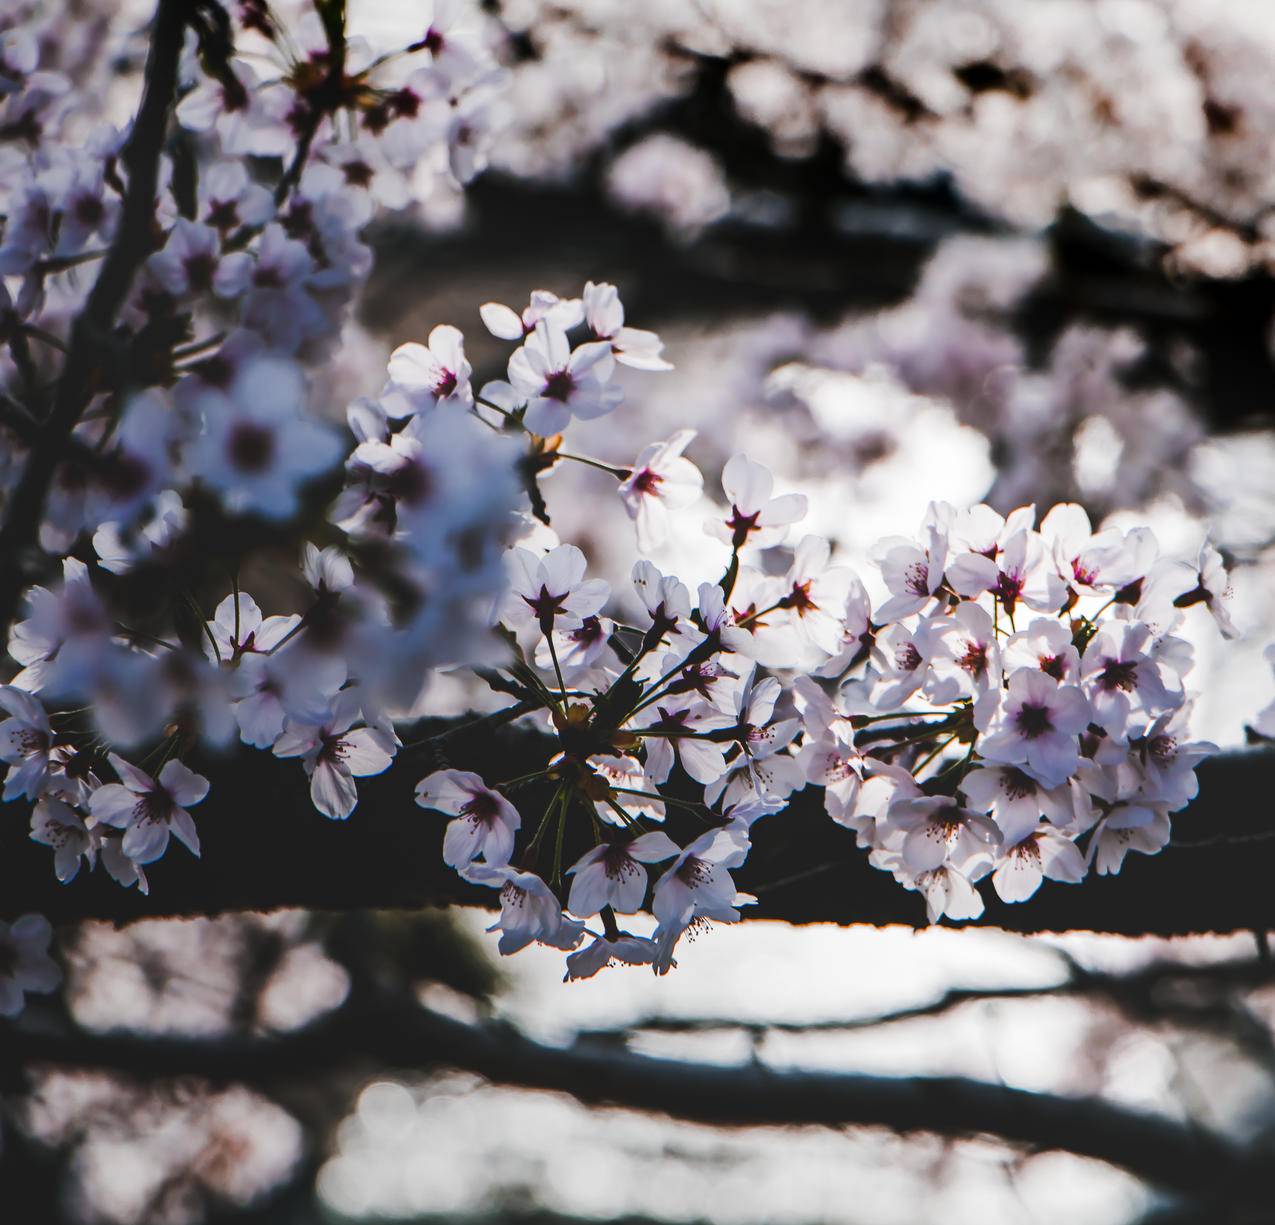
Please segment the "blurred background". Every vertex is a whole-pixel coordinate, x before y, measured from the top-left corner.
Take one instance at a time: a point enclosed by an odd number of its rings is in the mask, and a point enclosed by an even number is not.
[[[743,449],[812,499],[808,529],[832,538],[839,559],[862,570],[878,536],[915,530],[928,502],[1082,503],[1095,521],[1150,522],[1166,552],[1192,552],[1208,533],[1233,567],[1234,615],[1245,636],[1224,650],[1207,618],[1192,620],[1197,735],[1239,747],[1275,691],[1264,653],[1275,624],[1275,9],[1243,0],[710,0],[484,3],[491,44],[511,74],[489,170],[462,193],[423,175],[411,208],[376,225],[377,272],[330,380],[333,412],[375,384],[389,350],[445,321],[463,328],[477,377],[502,377],[508,346],[485,336],[476,308],[489,299],[521,307],[533,287],[577,295],[587,278],[617,283],[632,325],[659,331],[675,371],[630,380],[625,406],[605,421],[574,427],[573,448],[622,466],[677,427],[699,431],[688,453],[706,474],[706,517],[724,460]],[[302,1033],[374,981],[460,1020],[499,1019],[548,1045],[657,1054],[696,1063],[911,1075],[946,1073],[1062,1095],[1093,1094],[1252,1142],[1275,1129],[1275,983],[1253,934],[1168,940],[743,924],[689,945],[668,979],[625,968],[563,986],[560,954],[532,949],[498,966],[478,912],[332,916],[291,913],[62,931],[68,983],[61,1018],[83,1041],[55,1070],[0,1056],[6,1123],[0,1150],[0,1194],[60,1222],[597,1221],[687,1224],[1253,1221],[1224,1204],[1189,1204],[1095,1159],[877,1130],[709,1128],[486,1083],[469,1074],[396,1067],[332,1044],[320,1075],[223,1061],[201,1076],[163,1076],[143,1059],[93,1059],[118,1030],[233,1052],[244,1041]],[[553,526],[618,587],[632,568],[631,529],[604,473],[562,464],[546,485]],[[673,541],[656,561],[692,582],[721,573],[719,547],[706,536]],[[392,36],[418,23],[417,4],[350,3],[350,28]],[[444,679],[434,713],[449,714],[491,699]]]

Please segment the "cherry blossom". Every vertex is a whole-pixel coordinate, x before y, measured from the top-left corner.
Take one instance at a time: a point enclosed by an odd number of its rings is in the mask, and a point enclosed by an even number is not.
[[[680,430],[663,442],[653,444],[642,451],[626,479],[619,485],[619,493],[629,517],[635,521],[639,549],[644,553],[656,549],[668,539],[676,512],[692,505],[701,495],[703,480],[699,470],[681,454],[696,435],[694,430]]]
[[[500,892],[501,913],[497,923],[487,930],[501,932],[497,950],[503,955],[511,955],[535,941],[568,951],[580,944],[584,934],[584,926],[564,915],[556,895],[538,875],[505,865],[490,866],[472,862],[461,874],[471,883],[498,888]]]
[[[21,689],[11,685],[0,685],[0,704],[11,716],[0,723],[0,760],[9,764],[2,795],[4,802],[21,796],[31,800],[37,799],[46,787],[50,770],[50,757],[54,739],[47,712],[38,699]]]
[[[1022,902],[1034,895],[1044,879],[1077,884],[1086,874],[1085,858],[1074,842],[1049,826],[1041,826],[1020,840],[1002,848],[1001,858],[991,878],[998,897],[1004,902]]]
[[[449,325],[439,325],[430,332],[427,346],[412,342],[399,346],[391,355],[387,373],[394,384],[408,393],[409,403],[427,402],[433,405],[448,402],[468,404],[474,396],[469,381],[472,368],[464,355],[463,337],[459,330]]]
[[[594,936],[589,944],[568,955],[565,960],[566,968],[564,982],[576,981],[594,976],[602,969],[610,965],[619,964],[641,965],[653,963],[657,955],[657,948],[652,940],[621,933],[613,939],[605,936]]]
[[[1060,685],[1044,672],[1020,669],[1010,675],[1004,697],[994,692],[980,702],[974,719],[982,734],[978,749],[987,760],[1008,764],[1017,764],[1046,786],[1058,786],[1077,768],[1079,752],[1076,736],[1088,726],[1093,712],[1082,690],[1075,685]]]
[[[615,285],[589,282],[585,287],[582,297],[586,324],[595,339],[609,341],[616,361],[637,369],[652,371],[672,370],[671,364],[661,357],[663,345],[656,333],[624,326],[624,310]]]
[[[603,342],[586,343],[571,351],[565,332],[542,317],[520,348],[509,358],[508,381],[525,402],[524,422],[529,430],[541,435],[556,434],[567,426],[572,417],[591,419],[606,415],[615,409],[622,399],[621,388],[607,381],[611,346]]]
[[[576,915],[586,917],[595,914],[606,905],[619,914],[632,914],[639,910],[645,897],[648,882],[646,869],[642,865],[672,858],[680,853],[680,849],[664,832],[656,831],[627,840],[619,839],[598,845],[587,853],[567,871],[574,876],[566,908]]]
[[[503,604],[503,619],[523,640],[534,641],[541,635],[580,628],[585,618],[598,612],[609,594],[609,586],[602,580],[584,578],[587,563],[583,553],[573,545],[560,545],[540,559],[526,549],[514,548],[508,555],[511,583],[509,592]]]
[[[232,514],[255,513],[271,519],[285,519],[296,511],[300,484],[330,468],[340,457],[340,444],[329,429],[303,416],[304,385],[301,373],[293,363],[269,356],[250,361],[235,377],[225,393],[208,389],[195,401],[203,423],[203,431],[187,451],[191,472],[216,491]]]
[[[678,939],[697,920],[713,919],[725,922],[737,922],[740,916],[737,907],[755,900],[749,895],[738,893],[729,870],[743,864],[749,845],[746,832],[735,824],[702,834],[681,851],[657,882],[653,894],[652,911],[659,923],[654,939],[658,949],[654,965],[657,974],[667,973],[672,964],[672,955]]]
[[[471,772],[450,769],[432,773],[417,784],[416,803],[422,807],[454,815],[456,819],[448,823],[443,844],[443,861],[456,869],[464,869],[480,855],[488,865],[507,865],[512,855],[516,833],[521,826],[521,818],[515,807],[500,793],[487,787],[479,776]]]
[[[367,227],[409,203],[432,223],[461,221],[462,185],[486,164],[510,74],[495,64],[472,4],[439,0],[421,6],[403,46],[381,46],[312,15],[285,33],[256,2],[232,17],[251,50],[216,65],[205,47],[182,56],[174,123],[197,139],[160,141],[148,245],[86,383],[74,364],[98,256],[118,260],[126,126],[94,122],[116,104],[41,64],[54,50],[40,27],[18,20],[0,39],[0,128],[14,135],[0,188],[0,330],[15,413],[0,451],[0,494],[19,494],[24,471],[49,471],[48,492],[23,541],[0,734],[4,802],[19,804],[58,881],[75,888],[99,866],[122,888],[150,889],[145,870],[175,837],[199,854],[191,808],[219,774],[252,750],[301,759],[317,820],[354,814],[360,779],[392,768],[403,728],[478,683],[515,701],[478,719],[525,720],[548,738],[536,770],[497,786],[445,764],[417,782],[416,804],[449,817],[438,833],[443,861],[470,883],[499,889],[501,954],[538,942],[565,952],[568,981],[623,963],[670,971],[680,938],[737,918],[746,902],[731,875],[750,855],[752,826],[813,786],[837,837],[912,894],[931,922],[979,918],[986,896],[1025,902],[1043,883],[1118,872],[1127,854],[1162,850],[1213,746],[1191,734],[1194,607],[1204,605],[1226,638],[1235,634],[1223,557],[1209,540],[1187,564],[1128,516],[1095,524],[1077,503],[1011,509],[1011,488],[1050,488],[1042,470],[998,481],[990,505],[930,502],[916,533],[860,542],[881,574],[855,575],[821,535],[789,540],[808,503],[745,453],[729,455],[699,554],[687,548],[704,480],[685,452],[697,435],[684,427],[658,442],[594,430],[607,456],[590,456],[587,422],[614,412],[630,382],[670,367],[659,335],[630,324],[619,286],[600,279],[563,293],[532,288],[522,310],[488,301],[478,311],[487,332],[509,344],[506,376],[475,391],[463,333],[449,321],[393,350],[382,375],[350,387],[360,337],[347,326],[373,266]],[[910,326],[889,342],[926,397],[992,397],[1009,354],[958,354]],[[0,932],[0,1013],[17,1010],[24,990],[50,984],[47,927],[34,917]],[[560,505],[563,471],[579,463],[614,488],[636,531],[637,565],[604,534],[617,506],[600,493],[596,518]],[[85,384],[84,410],[49,450],[18,414],[30,392]],[[633,173],[658,163],[649,140],[610,177],[636,200],[660,195]],[[869,467],[835,453],[823,479],[832,506]],[[1122,460],[1122,488],[1094,502],[1151,503]],[[1056,347],[1084,368],[1088,413],[1093,350],[1069,337]],[[792,334],[782,325],[756,366],[787,360]],[[588,576],[583,531],[596,574],[632,574],[632,593]],[[517,784],[537,809],[528,831],[506,792]],[[705,462],[728,455],[728,438],[703,436]],[[239,583],[241,575],[280,611],[270,616]],[[1036,427],[1019,452],[1045,454]],[[1253,727],[1274,735],[1275,715],[1262,711]],[[649,864],[667,865],[649,892]],[[884,435],[902,453],[901,425]]]
[[[87,859],[91,869],[96,858],[99,835],[88,828],[82,815],[64,801],[46,795],[37,802],[32,811],[30,836],[33,841],[51,848],[54,853],[53,865],[56,877],[61,884],[69,884],[78,874],[83,860]]]
[[[334,701],[330,715],[320,724],[308,725],[289,722],[273,749],[274,755],[281,758],[299,757],[311,781],[310,794],[316,810],[334,820],[346,820],[357,806],[358,794],[355,778],[379,774],[390,767],[397,748],[396,737],[390,732],[372,727],[353,727],[362,716],[361,698],[354,690],[344,690]]]
[[[162,857],[172,834],[196,856],[200,854],[200,843],[194,823],[187,809],[201,802],[209,792],[209,781],[176,759],[168,760],[154,779],[113,752],[108,758],[121,782],[104,784],[92,794],[89,812],[96,823],[124,830],[121,850],[125,856],[139,864],[150,863]]]
[[[780,543],[786,535],[788,526],[804,517],[807,509],[807,499],[802,494],[788,494],[773,498],[773,476],[767,468],[741,453],[730,459],[722,472],[722,485],[730,507],[730,512],[724,521],[713,519],[706,524],[706,530],[727,543],[737,552],[747,545],[762,548]]]

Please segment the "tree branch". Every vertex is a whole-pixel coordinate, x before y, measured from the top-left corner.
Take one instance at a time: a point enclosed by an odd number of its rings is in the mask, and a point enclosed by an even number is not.
[[[1095,1099],[1047,1095],[956,1077],[893,1078],[870,1075],[773,1070],[759,1065],[719,1067],[580,1046],[564,1049],[539,1044],[504,1024],[466,1024],[420,1008],[395,995],[353,1001],[302,1031],[282,1037],[214,1040],[121,1032],[90,1034],[44,1027],[27,1017],[0,1046],[0,1065],[89,1067],[120,1072],[142,1081],[192,1075],[214,1084],[243,1083],[269,1085],[331,1073],[337,1063],[377,1069],[413,1070],[440,1065],[468,1070],[499,1084],[566,1092],[585,1104],[619,1106],[715,1126],[871,1126],[956,1137],[984,1134],[1036,1150],[1060,1150],[1102,1160],[1157,1185],[1192,1195],[1224,1192],[1231,1204],[1269,1197],[1272,1181],[1270,1154],[1245,1151],[1211,1132]]]
[[[299,907],[337,911],[467,903],[494,907],[497,892],[468,885],[441,861],[445,817],[414,804],[417,779],[444,766],[476,770],[492,783],[541,770],[557,743],[536,729],[438,720],[421,724],[389,772],[359,781],[360,802],[348,822],[329,822],[314,810],[302,768],[260,752],[238,750],[224,758],[189,761],[213,782],[209,798],[193,810],[204,850],[199,861],[174,844],[162,861],[150,866],[151,896],[119,888],[100,868],[64,886],[55,881],[49,849],[24,840],[19,832],[29,806],[18,801],[5,814],[5,849],[0,858],[0,918],[38,911],[58,923],[92,917],[121,923],[141,918]],[[1156,857],[1130,855],[1119,877],[1092,876],[1077,886],[1047,882],[1029,903],[1007,906],[983,883],[987,910],[979,925],[1026,933],[1083,930],[1134,936],[1275,929],[1275,906],[1268,884],[1275,871],[1275,837],[1269,837],[1269,808],[1256,800],[1275,792],[1275,749],[1224,754],[1201,765],[1201,797],[1174,818],[1174,841],[1207,844],[1168,848]],[[795,794],[787,810],[754,826],[754,850],[736,879],[760,901],[744,910],[746,917],[812,922],[925,925],[924,902],[868,863],[852,834],[827,818],[818,789]],[[544,811],[556,784],[542,779],[510,788],[528,829]],[[704,831],[701,818],[670,805],[666,828],[682,844]],[[587,821],[578,821],[568,831],[563,863],[572,862],[593,843]]]
[[[129,178],[118,229],[84,307],[71,329],[67,356],[47,420],[41,422],[40,439],[30,452],[24,471],[9,500],[0,539],[0,641],[6,638],[28,579],[29,555],[35,547],[46,500],[57,464],[65,455],[65,444],[99,386],[116,316],[131,286],[137,268],[154,247],[153,223],[160,154],[176,89],[178,67],[189,0],[159,0],[148,57],[142,101],[121,160]]]

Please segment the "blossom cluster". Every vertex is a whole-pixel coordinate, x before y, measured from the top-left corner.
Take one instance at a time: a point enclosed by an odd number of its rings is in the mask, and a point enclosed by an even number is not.
[[[727,514],[704,525],[732,548],[723,580],[688,586],[642,559],[632,573],[644,615],[631,627],[606,618],[609,589],[587,575],[584,555],[571,544],[509,553],[510,590],[499,612],[522,675],[538,695],[563,751],[542,770],[557,790],[521,857],[514,856],[522,820],[505,787],[453,768],[422,779],[417,802],[450,815],[443,856],[467,881],[501,888],[500,948],[508,953],[535,941],[569,949],[568,977],[584,977],[611,961],[648,963],[665,972],[682,935],[712,920],[733,922],[748,901],[730,874],[748,858],[754,823],[783,811],[795,791],[818,786],[829,818],[853,831],[871,864],[922,895],[930,919],[977,919],[985,905],[977,884],[987,876],[1002,902],[1026,901],[1046,879],[1069,883],[1119,870],[1128,852],[1155,853],[1170,839],[1170,815],[1196,795],[1195,765],[1216,746],[1189,737],[1191,646],[1174,632],[1193,607],[1208,609],[1225,635],[1234,634],[1221,559],[1207,542],[1192,563],[1163,558],[1148,529],[1094,531],[1082,507],[1058,504],[1037,524],[1034,506],[1003,517],[984,504],[964,510],[932,503],[917,538],[889,537],[876,550],[884,599],[874,605],[862,579],[830,563],[829,544],[811,535],[795,542],[786,574],[767,573],[758,564],[805,514],[800,494],[775,495],[768,470],[741,453],[722,472]],[[646,451],[618,487],[647,541],[700,486],[681,436]],[[560,849],[567,821],[592,822],[595,843],[571,867],[532,872],[547,831]],[[693,810],[706,829],[681,846],[663,828],[671,803]],[[648,936],[622,931],[617,918],[649,909],[656,925]],[[702,800],[687,805],[673,771],[702,787]],[[664,865],[652,886],[646,864]]]
[[[501,953],[539,942],[567,951],[567,977],[586,977],[614,960],[670,969],[680,938],[754,900],[735,886],[758,820],[778,818],[795,791],[821,787],[828,817],[851,830],[874,864],[923,896],[931,919],[978,917],[984,876],[1004,901],[1026,900],[1045,877],[1070,883],[1166,845],[1170,816],[1195,794],[1194,765],[1213,747],[1188,737],[1190,648],[1174,631],[1203,608],[1231,635],[1222,560],[1207,543],[1192,564],[1162,558],[1150,531],[1094,530],[1078,505],[1012,512],[933,504],[916,539],[890,538],[879,546],[881,600],[814,535],[790,540],[808,505],[744,453],[721,471],[725,510],[702,523],[730,560],[717,581],[662,573],[648,555],[701,523],[702,474],[686,454],[695,433],[683,429],[621,465],[565,450],[563,432],[621,407],[620,367],[651,374],[669,369],[658,335],[629,325],[616,286],[589,281],[577,298],[538,289],[523,309],[487,302],[479,313],[488,332],[510,345],[505,377],[475,385],[462,331],[446,323],[392,351],[381,388],[347,406],[344,431],[318,411],[319,369],[370,266],[362,234],[376,207],[402,204],[409,165],[466,180],[481,164],[484,107],[501,77],[459,10],[441,0],[411,46],[379,54],[344,32],[340,6],[323,5],[285,32],[265,4],[240,4],[236,36],[253,54],[234,54],[201,32],[187,43],[174,122],[195,153],[191,167],[160,156],[153,251],[139,264],[116,323],[117,363],[99,372],[53,469],[32,539],[45,567],[8,632],[9,681],[0,687],[3,799],[30,805],[30,837],[50,848],[59,882],[99,863],[119,885],[149,890],[147,871],[176,841],[198,856],[197,810],[231,750],[299,760],[318,813],[342,821],[358,808],[358,779],[387,771],[399,756],[401,727],[428,712],[431,674],[466,667],[518,701],[500,716],[536,721],[554,741],[540,769],[511,780],[442,768],[419,780],[417,803],[449,817],[442,856],[468,883],[499,889]],[[66,79],[41,67],[39,42],[18,26],[0,32],[0,130],[32,134],[4,147],[0,282],[6,531],[47,446],[45,389],[71,378],[94,267],[113,246],[131,187],[120,179],[129,134],[103,129],[77,141],[84,118]],[[636,529],[632,596],[621,600],[547,524],[540,480],[572,461],[606,473]],[[530,785],[546,795],[527,831],[515,797]]]

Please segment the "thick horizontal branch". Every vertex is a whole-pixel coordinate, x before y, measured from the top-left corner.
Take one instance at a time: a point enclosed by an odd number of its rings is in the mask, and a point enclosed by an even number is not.
[[[441,1065],[472,1071],[498,1084],[566,1092],[585,1104],[619,1106],[714,1126],[873,1126],[952,1137],[987,1135],[1034,1150],[1061,1150],[1107,1162],[1158,1186],[1193,1195],[1224,1194],[1231,1204],[1269,1197],[1273,1177],[1269,1154],[1251,1154],[1205,1130],[1091,1098],[1059,1097],[956,1077],[893,1078],[869,1075],[770,1070],[762,1066],[708,1066],[582,1045],[564,1049],[541,1044],[502,1024],[463,1024],[394,998],[343,1008],[296,1034],[273,1038],[213,1040],[122,1033],[84,1034],[23,1023],[0,1046],[0,1064],[11,1068],[44,1064],[114,1070],[144,1081],[191,1075],[215,1084],[246,1082],[266,1086],[316,1075],[330,1076],[336,1068],[413,1070]]]
[[[475,770],[492,783],[542,768],[555,744],[541,732],[516,726],[495,732],[483,726],[404,750],[386,775],[359,780],[360,802],[348,822],[330,822],[314,811],[300,764],[246,749],[217,760],[191,762],[212,779],[211,796],[194,810],[204,853],[197,861],[176,843],[150,870],[150,896],[119,888],[100,868],[62,886],[53,877],[51,853],[23,837],[24,804],[8,804],[0,834],[0,918],[36,910],[58,923],[90,917],[120,922],[141,918],[299,907],[333,911],[467,903],[494,906],[496,891],[467,886],[441,859],[445,818],[414,804],[417,779],[445,764]],[[1047,883],[1027,904],[1005,905],[983,884],[988,909],[980,924],[1026,933],[1085,930],[1131,936],[1275,929],[1275,903],[1268,884],[1275,874],[1275,832],[1269,827],[1269,797],[1275,789],[1275,752],[1268,749],[1223,755],[1202,765],[1200,798],[1174,818],[1174,845],[1154,857],[1130,855],[1119,877],[1091,877],[1078,885]],[[902,889],[890,875],[871,868],[851,833],[826,818],[820,791],[809,789],[793,797],[789,808],[754,827],[754,851],[736,878],[759,899],[747,917],[812,922],[921,925],[926,921],[920,896]],[[511,791],[529,835],[535,830],[553,788],[542,780]],[[683,844],[705,829],[698,815],[670,807],[667,828]],[[590,823],[580,817],[568,832],[562,863],[570,864],[593,841]],[[423,731],[436,733],[454,725],[436,722]]]

